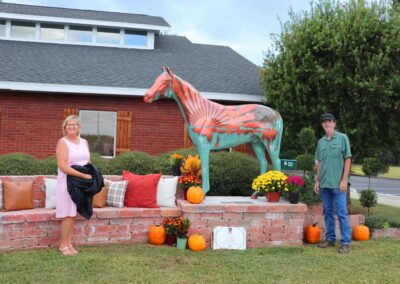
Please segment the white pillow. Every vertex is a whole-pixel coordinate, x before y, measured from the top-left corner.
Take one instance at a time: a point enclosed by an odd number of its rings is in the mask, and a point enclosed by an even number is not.
[[[3,192],[2,185],[2,181],[0,178],[0,210],[4,209],[3,208]]]
[[[45,201],[45,208],[50,209],[54,209],[56,206],[56,199],[57,183],[57,179],[54,179],[44,178],[45,196],[46,196]]]
[[[178,176],[161,176],[157,188],[157,205],[161,207],[176,207],[176,193],[178,180]]]
[[[125,195],[128,183],[128,181],[121,181],[115,182],[106,180],[108,181],[108,189],[106,203],[108,206],[120,208],[124,207],[124,203]]]

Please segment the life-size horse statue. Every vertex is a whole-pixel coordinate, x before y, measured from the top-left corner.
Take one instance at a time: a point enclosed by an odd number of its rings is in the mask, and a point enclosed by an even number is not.
[[[276,111],[268,107],[255,104],[251,104],[235,106],[225,106],[208,100],[202,97],[196,89],[187,82],[172,73],[169,67],[163,69],[163,73],[159,75],[152,87],[148,90],[144,96],[144,102],[150,103],[162,97],[167,97],[172,98],[177,102],[185,120],[190,139],[196,146],[200,156],[202,172],[202,185],[205,195],[209,190],[209,154],[210,150],[219,149],[223,149],[247,143],[251,143],[254,151],[260,163],[260,173],[266,172],[267,168],[267,162],[265,156],[265,150],[266,148],[275,170],[280,170],[281,166],[279,155],[283,128],[283,122],[280,114]]]

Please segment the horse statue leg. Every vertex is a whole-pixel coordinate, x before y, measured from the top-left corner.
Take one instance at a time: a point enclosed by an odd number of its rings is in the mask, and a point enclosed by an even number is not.
[[[280,153],[281,139],[282,139],[283,125],[282,121],[280,119],[279,123],[275,126],[278,132],[278,134],[276,138],[269,143],[267,142],[269,141],[264,141],[264,144],[267,150],[271,160],[272,164],[272,168],[277,171],[281,171],[281,161],[279,157]]]
[[[265,173],[267,170],[267,162],[265,156],[265,147],[263,143],[259,141],[252,143],[253,150],[256,156],[259,161],[260,173],[261,174]]]
[[[200,156],[201,162],[201,166],[202,174],[201,172],[202,178],[202,188],[205,196],[207,192],[208,192],[210,188],[209,177],[209,160],[210,146],[206,136],[199,136],[197,142],[198,142],[196,145]]]

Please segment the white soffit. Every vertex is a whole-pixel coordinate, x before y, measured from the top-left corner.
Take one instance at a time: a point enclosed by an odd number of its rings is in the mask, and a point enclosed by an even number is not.
[[[138,88],[111,87],[101,86],[76,85],[58,84],[32,83],[0,81],[0,90],[22,91],[41,92],[66,93],[79,94],[109,95],[113,95],[138,97],[142,97],[148,89]],[[207,92],[200,92],[202,96],[210,100],[229,101],[258,102],[256,103],[262,102],[264,96],[260,96],[248,94],[227,93]]]

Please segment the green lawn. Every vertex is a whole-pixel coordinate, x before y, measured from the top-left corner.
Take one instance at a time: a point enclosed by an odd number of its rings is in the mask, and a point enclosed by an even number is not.
[[[196,253],[187,250],[183,251],[167,246],[158,247],[147,245],[125,245],[91,246],[80,247],[81,252],[78,256],[64,257],[54,249],[50,249],[0,254],[0,283],[155,283],[340,283],[397,283],[400,278],[400,241],[393,239],[380,239],[363,242],[353,242],[351,252],[347,255],[339,255],[335,248],[320,249],[312,245],[297,247],[251,249],[244,251],[208,250],[204,252]]]
[[[377,204],[377,205],[371,208],[370,209],[370,216],[383,216],[383,217],[395,220],[400,220],[400,207],[394,207],[381,204]],[[367,209],[361,206],[359,200],[355,199],[351,199],[352,204],[352,208],[351,213],[354,214],[362,214],[366,216],[367,214]]]
[[[400,167],[398,166],[390,166],[389,169],[388,173],[382,174],[377,176],[380,177],[391,178],[400,179]],[[352,165],[351,167],[351,171],[353,174],[360,175],[364,175],[364,173],[362,171],[362,166],[360,165]]]

